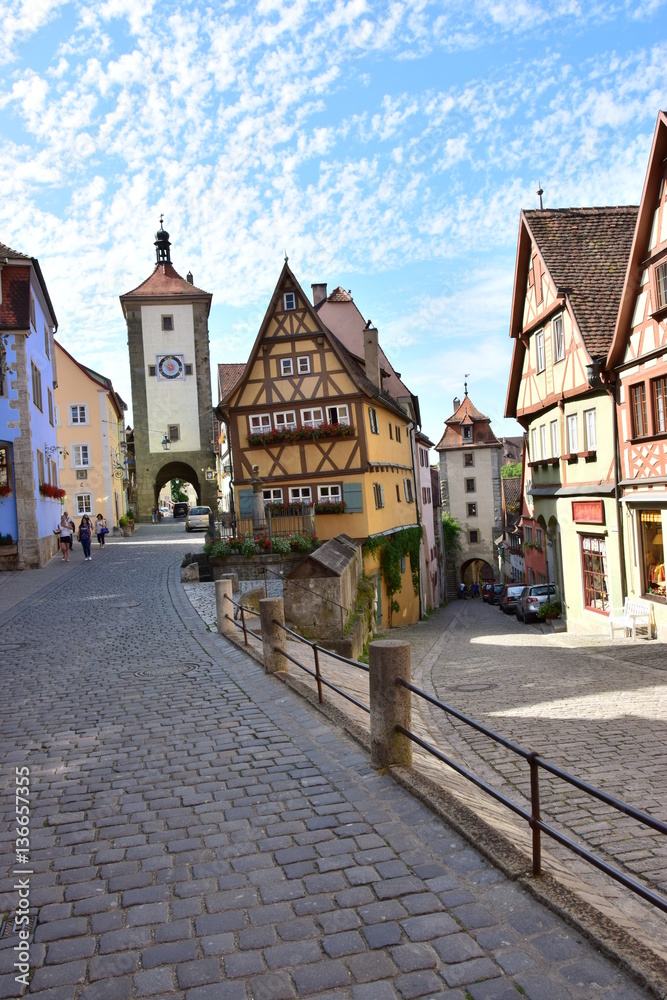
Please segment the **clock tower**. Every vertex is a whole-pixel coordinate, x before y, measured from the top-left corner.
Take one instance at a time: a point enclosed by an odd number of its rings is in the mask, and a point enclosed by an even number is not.
[[[184,280],[171,264],[169,234],[163,229],[162,220],[155,240],[156,264],[152,274],[138,287],[119,297],[127,325],[131,376],[136,472],[135,518],[140,521],[149,521],[160,491],[172,478],[182,478],[194,487],[199,502],[217,511],[217,490],[215,468],[208,326],[212,295],[194,286],[191,273]]]

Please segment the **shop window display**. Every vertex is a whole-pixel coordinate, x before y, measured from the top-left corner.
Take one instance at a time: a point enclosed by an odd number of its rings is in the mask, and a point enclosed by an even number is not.
[[[665,601],[666,595],[665,570],[665,559],[661,511],[640,511],[641,542],[643,553],[644,575],[644,594]]]

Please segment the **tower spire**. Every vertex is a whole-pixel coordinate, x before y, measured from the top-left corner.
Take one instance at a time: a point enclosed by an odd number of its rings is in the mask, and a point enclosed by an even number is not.
[[[171,263],[170,252],[170,248],[171,244],[169,238],[169,233],[163,229],[163,220],[164,216],[161,213],[160,220],[160,228],[156,235],[155,243],[156,251],[156,257],[157,263]]]

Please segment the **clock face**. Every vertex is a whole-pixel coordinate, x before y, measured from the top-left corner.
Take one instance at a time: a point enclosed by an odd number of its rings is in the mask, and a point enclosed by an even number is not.
[[[180,357],[173,355],[167,355],[158,358],[158,371],[161,378],[171,380],[183,377],[183,363]]]

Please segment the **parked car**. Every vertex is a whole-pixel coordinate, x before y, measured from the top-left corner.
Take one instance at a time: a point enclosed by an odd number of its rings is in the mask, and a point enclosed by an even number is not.
[[[524,622],[537,619],[540,606],[555,597],[555,586],[552,584],[535,584],[524,587],[517,603],[516,612],[517,620]]]
[[[515,614],[518,601],[526,585],[523,582],[518,584],[505,584],[502,589],[499,599],[498,604],[501,611],[506,614]]]
[[[494,584],[488,582],[483,585],[481,593],[482,593],[482,597],[483,601],[488,603],[489,596],[493,588]]]
[[[494,605],[499,603],[500,596],[503,590],[504,584],[493,584],[488,596],[487,601],[489,604]]]
[[[209,516],[211,513],[211,508],[207,506],[194,506],[188,509],[186,517],[185,529],[187,533],[194,530],[203,530],[207,531],[209,527]]]
[[[187,502],[175,502],[173,508],[173,517],[176,518],[183,517],[187,516],[189,506]]]
[[[159,508],[159,512],[162,517],[167,517],[170,513],[170,509],[166,506],[162,506]]]

